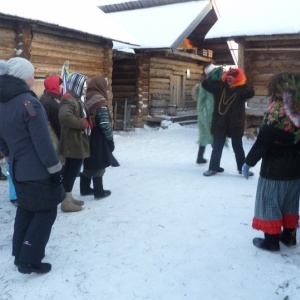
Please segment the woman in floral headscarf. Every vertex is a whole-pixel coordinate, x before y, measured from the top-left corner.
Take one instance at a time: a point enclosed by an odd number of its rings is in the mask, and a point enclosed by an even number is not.
[[[300,175],[300,73],[281,73],[274,76],[270,82],[268,87],[269,95],[273,101],[266,112],[256,141],[253,145],[246,158],[243,168],[243,176],[248,179],[248,171],[250,167],[255,166],[260,159],[262,159],[261,166],[256,195],[255,210],[253,221],[253,228],[264,232],[264,238],[254,238],[253,243],[258,248],[276,253],[280,250],[279,241],[288,247],[296,246],[296,233],[298,225],[299,215]]]

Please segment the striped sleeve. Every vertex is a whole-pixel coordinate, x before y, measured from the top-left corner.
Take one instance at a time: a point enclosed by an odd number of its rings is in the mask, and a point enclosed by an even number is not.
[[[109,116],[109,112],[107,107],[102,107],[98,110],[96,118],[96,125],[101,129],[105,136],[107,140],[113,140],[113,132]]]

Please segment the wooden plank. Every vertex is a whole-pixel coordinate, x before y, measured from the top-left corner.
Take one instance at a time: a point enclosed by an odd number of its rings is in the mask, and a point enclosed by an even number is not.
[[[32,42],[35,43],[43,45],[43,44],[55,47],[56,45],[60,45],[60,46],[65,48],[66,49],[77,49],[75,48],[82,50],[87,49],[97,51],[99,51],[99,47],[102,48],[101,51],[103,50],[103,45],[95,43],[89,42],[83,42],[82,40],[78,40],[64,37],[57,36],[49,34],[40,33],[34,31],[33,40]]]

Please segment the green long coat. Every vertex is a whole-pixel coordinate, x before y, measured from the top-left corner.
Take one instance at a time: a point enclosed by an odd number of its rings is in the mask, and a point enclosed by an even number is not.
[[[201,84],[199,84],[196,90],[197,94],[197,99],[198,121],[199,135],[198,144],[201,146],[205,146],[213,143],[213,138],[211,134],[211,129],[212,115],[214,107],[214,95],[204,89]]]
[[[89,143],[89,138],[85,132],[84,128],[85,126],[84,115],[83,111],[84,107],[82,101],[78,99],[67,93],[64,96],[60,103],[59,112],[59,119],[61,126],[61,136],[59,141],[58,150],[59,154],[65,157],[73,158],[82,159],[86,158],[90,156]]]

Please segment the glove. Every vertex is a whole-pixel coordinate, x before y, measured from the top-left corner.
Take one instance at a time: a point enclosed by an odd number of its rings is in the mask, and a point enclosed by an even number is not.
[[[245,179],[248,179],[249,178],[249,174],[250,166],[245,163],[244,164],[242,168],[242,174]]]
[[[51,179],[52,183],[57,184],[58,184],[62,183],[63,179],[63,174],[61,169],[60,171],[59,171],[55,173],[51,174]]]
[[[113,152],[115,148],[114,141],[112,140],[108,140],[108,143],[109,149],[112,153]]]

